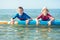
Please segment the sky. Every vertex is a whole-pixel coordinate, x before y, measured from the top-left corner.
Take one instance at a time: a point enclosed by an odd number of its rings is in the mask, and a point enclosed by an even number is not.
[[[0,9],[16,9],[20,6],[21,6],[25,9],[40,9],[44,7],[46,7],[50,9],[60,9],[60,0],[0,0]]]

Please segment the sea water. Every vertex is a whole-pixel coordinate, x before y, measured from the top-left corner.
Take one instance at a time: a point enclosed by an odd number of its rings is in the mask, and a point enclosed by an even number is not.
[[[46,24],[46,26],[42,25],[43,26],[39,25],[41,26],[30,25],[26,26],[27,25],[8,25],[2,24],[4,25],[0,25],[0,40],[60,40],[60,26],[58,25],[47,26]],[[10,21],[11,18],[17,13],[16,9],[0,9],[0,21]],[[39,15],[40,15],[41,11],[41,9],[26,9],[23,11],[34,19]],[[56,19],[60,20],[60,9],[49,9],[49,13]],[[19,19],[14,19],[17,20]]]

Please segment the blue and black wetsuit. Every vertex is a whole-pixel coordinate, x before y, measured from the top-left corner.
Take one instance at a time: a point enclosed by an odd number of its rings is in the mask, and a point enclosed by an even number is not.
[[[21,15],[20,16],[18,12],[13,18],[13,19],[17,18],[22,21],[29,19],[31,19],[30,15],[29,17],[26,13],[24,13]]]

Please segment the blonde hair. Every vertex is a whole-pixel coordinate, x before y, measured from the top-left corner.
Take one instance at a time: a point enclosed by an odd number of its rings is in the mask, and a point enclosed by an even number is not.
[[[47,10],[49,13],[49,9],[48,11],[47,7],[42,7],[44,8],[40,11],[43,12],[45,10]]]

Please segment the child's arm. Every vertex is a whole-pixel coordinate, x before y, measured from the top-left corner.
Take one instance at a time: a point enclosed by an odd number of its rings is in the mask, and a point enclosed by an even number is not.
[[[54,17],[49,14],[48,13],[49,17],[51,23],[54,19]]]
[[[50,26],[52,21],[55,19],[52,17],[51,18],[49,22],[48,21],[48,26]]]
[[[12,18],[11,19],[11,24],[14,24],[14,20],[17,16],[17,14]]]
[[[20,15],[18,14],[14,15],[15,16],[11,19],[14,19],[18,16]]]
[[[36,19],[36,26],[40,25],[39,24],[39,19]]]
[[[53,17],[50,17],[50,18],[51,23],[54,19]]]
[[[29,15],[25,14],[26,18],[30,20],[32,20],[32,19]]]
[[[42,14],[40,14],[36,19],[36,23],[37,27],[39,24],[39,20],[42,16]]]
[[[41,14],[36,18],[39,19],[42,17],[42,14]]]
[[[48,25],[51,25],[51,23],[54,19],[54,17],[52,17],[49,13],[49,17],[50,21],[49,20]]]
[[[14,24],[14,20],[15,19],[11,18],[11,24]]]

